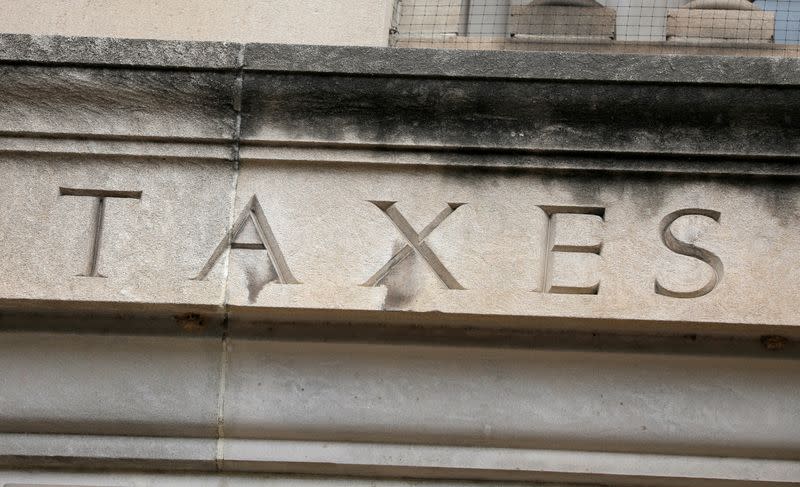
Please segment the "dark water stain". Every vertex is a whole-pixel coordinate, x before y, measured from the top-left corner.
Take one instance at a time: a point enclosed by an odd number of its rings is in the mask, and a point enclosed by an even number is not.
[[[424,271],[419,268],[418,258],[415,253],[410,255],[394,266],[389,272],[378,284],[386,286],[387,292],[384,304],[384,309],[388,310],[397,309],[405,309],[409,307],[413,301],[419,287],[419,272]],[[393,243],[392,254],[393,255],[400,251],[406,245],[404,241],[397,240]]]
[[[277,278],[277,274],[271,263],[267,263],[266,267],[259,270],[256,266],[248,265],[245,270],[248,293],[248,301],[251,305],[255,303],[260,293],[266,285],[276,280]]]

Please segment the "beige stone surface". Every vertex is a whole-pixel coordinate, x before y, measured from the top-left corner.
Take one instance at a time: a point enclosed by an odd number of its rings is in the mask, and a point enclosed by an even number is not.
[[[225,268],[219,268],[202,281],[192,280],[206,258],[206,249],[213,246],[229,226],[230,200],[235,175],[230,165],[219,163],[105,159],[101,158],[76,160],[67,156],[50,156],[46,158],[5,156],[0,161],[0,172],[6,182],[0,192],[0,207],[5,209],[0,222],[0,245],[5,256],[0,262],[0,298],[9,302],[31,300],[41,302],[72,301],[167,304],[221,305],[223,301]],[[115,191],[142,192],[138,198],[106,198],[99,246],[96,256],[97,277],[86,276],[92,254],[94,219],[97,197],[63,195],[61,188]]]
[[[190,40],[213,40],[247,42],[275,42],[280,43],[383,46],[387,44],[391,11],[390,0],[338,0],[334,1],[294,0],[173,0],[169,1],[149,0],[98,1],[86,0],[4,0],[2,7],[3,13],[0,17],[0,32],[36,34],[48,34]]]
[[[533,2],[528,5],[512,6],[509,17],[508,32],[515,35],[523,35],[554,37],[566,37],[610,39],[615,39],[616,21],[616,13],[613,9],[603,7],[600,3],[593,2],[583,2],[588,5],[595,3],[595,6],[572,6],[539,4],[544,2]]]
[[[123,485],[131,487],[159,487],[163,486],[176,487],[499,487],[530,487],[529,483],[515,483],[478,482],[449,480],[397,480],[373,478],[310,477],[270,474],[180,474],[158,473],[102,472],[28,471],[9,471],[0,471],[0,482],[10,482],[4,487],[81,487],[86,486],[99,487]],[[568,487],[563,484],[537,484],[538,487]]]
[[[760,42],[770,42],[774,40],[775,22],[775,13],[756,10],[751,10],[684,8],[670,10],[667,17],[667,39],[674,41],[686,40]]]
[[[487,171],[430,167],[382,167],[243,162],[236,173],[224,163],[82,160],[8,156],[0,167],[8,183],[0,193],[0,204],[12,210],[1,220],[0,245],[6,254],[0,265],[4,277],[0,295],[4,303],[107,302],[136,305],[153,304],[219,306],[258,313],[274,309],[429,312],[428,317],[464,314],[570,320],[640,321],[654,323],[677,322],[717,324],[796,325],[795,309],[800,302],[794,282],[800,274],[800,242],[796,231],[800,194],[796,183],[753,180],[746,185],[717,180],[635,176],[617,179]],[[85,190],[140,192],[136,197],[105,198],[101,241],[92,254],[97,198],[72,194]],[[258,226],[249,217],[235,236],[230,234],[234,222],[255,198],[263,217]]]
[[[793,400],[800,392],[800,384],[795,378],[800,369],[796,361],[726,357],[707,357],[422,346],[233,340],[230,344],[230,376],[226,386],[225,433],[232,438],[299,440],[334,442],[365,442],[606,451],[765,458],[780,450],[795,459],[800,448],[800,426],[793,421],[799,410]]]
[[[337,167],[247,163],[241,165],[235,206],[237,213],[255,193],[260,201],[288,265],[300,284],[278,284],[266,250],[232,249],[227,302],[235,307],[320,308],[430,312],[544,317],[796,325],[795,310],[800,301],[793,280],[800,275],[800,243],[796,231],[800,194],[796,183],[786,182],[773,186],[752,180],[752,184],[734,184],[719,180],[676,180],[667,176],[614,179],[481,172],[478,178],[470,169]],[[716,270],[711,262],[671,251],[662,239],[665,217],[679,210],[714,210],[721,214],[717,221],[701,213],[678,216],[669,228],[677,241],[692,245],[718,257],[723,266]],[[418,235],[453,203],[460,203],[422,239],[432,255],[423,250],[403,250],[409,242],[398,226],[375,202],[391,202]],[[550,224],[552,245],[547,245],[548,219],[541,207],[579,214],[557,215]],[[395,254],[407,253],[376,282],[370,282]],[[673,297],[655,292],[656,280],[663,288],[688,297]],[[596,294],[575,293],[575,289],[597,284]],[[603,217],[583,213],[588,209],[603,208]],[[542,294],[547,283],[561,290]],[[443,269],[456,280],[449,284]],[[701,291],[714,280],[711,292]]]
[[[467,27],[467,17],[469,10],[467,2],[460,0],[450,0],[443,2],[427,0],[401,0],[398,4],[395,14],[397,21],[397,30],[402,35],[449,34],[453,35],[464,34]]]
[[[0,433],[11,433],[162,436],[207,437],[216,434],[217,401],[220,345],[218,340],[207,338],[188,339],[179,337],[74,335],[25,333],[21,334],[3,333],[0,338]]]

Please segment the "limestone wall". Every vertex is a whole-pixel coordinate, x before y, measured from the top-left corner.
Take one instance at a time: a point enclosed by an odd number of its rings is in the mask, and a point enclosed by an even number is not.
[[[403,50],[387,48],[179,42],[0,35],[0,251],[0,468],[0,485],[184,485],[250,485],[266,472],[308,486],[298,475],[321,475],[313,485],[341,485],[341,475],[389,486],[393,478],[444,479],[453,484],[514,481],[617,485],[793,485],[800,479],[799,360],[800,198],[800,62],[794,59]],[[56,477],[42,468],[84,471]]]
[[[3,13],[0,17],[0,33],[53,34],[76,36],[97,36],[130,38],[311,44],[384,46],[388,42],[391,0],[340,0],[330,1],[308,0],[138,0],[106,1],[78,0],[5,0],[2,5]]]

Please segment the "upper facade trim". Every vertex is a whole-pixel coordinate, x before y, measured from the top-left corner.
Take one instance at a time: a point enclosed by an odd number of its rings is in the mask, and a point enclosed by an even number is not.
[[[374,76],[433,77],[481,79],[508,79],[736,85],[800,85],[800,58],[657,54],[622,54],[555,52],[480,51],[274,44],[245,44],[222,42],[178,41],[0,34],[0,63],[82,66],[106,66],[177,69],[318,73]]]

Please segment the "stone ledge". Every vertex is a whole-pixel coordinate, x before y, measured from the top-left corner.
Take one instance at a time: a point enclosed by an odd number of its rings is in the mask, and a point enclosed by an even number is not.
[[[224,42],[177,41],[137,39],[125,39],[98,37],[79,37],[18,34],[0,34],[0,63],[35,63],[61,65],[71,65],[145,67],[180,68],[222,70],[237,70],[240,66],[240,58],[241,44]]]
[[[800,85],[800,58],[656,54],[622,54],[555,52],[466,51],[456,50],[269,44],[242,44],[218,42],[201,42],[0,34],[0,63],[194,69],[201,70],[237,70],[241,68],[257,71],[395,76],[551,80],[744,85]]]
[[[783,175],[797,171],[791,162],[800,158],[800,130],[794,120],[800,108],[800,59],[709,56],[669,56],[540,52],[477,52],[438,50],[245,44],[235,64],[228,62],[236,49],[226,44],[19,36],[0,35],[0,66],[5,82],[0,94],[0,152],[20,154],[216,160],[280,159],[271,149],[289,149],[309,155],[312,151],[329,150],[321,161],[352,162],[352,156],[338,157],[354,149],[365,151],[358,163],[387,163],[380,151],[401,154],[413,163],[438,158],[437,165],[462,165],[461,160],[483,158],[476,166],[497,166],[496,158],[520,160],[519,155],[555,158],[586,157],[590,162],[572,168],[593,169],[592,159],[598,159],[598,168],[626,172],[640,170],[669,171],[663,164],[622,162],[622,158],[671,158],[697,165],[695,158],[704,158],[702,167],[687,172]],[[546,164],[525,161],[507,166],[547,169]],[[619,164],[600,163],[599,158],[618,157]],[[750,162],[730,164],[736,158]]]
[[[800,59],[771,57],[697,56],[655,54],[613,54],[557,52],[479,51],[436,49],[347,47],[335,47],[253,44],[245,46],[245,69],[252,70],[316,73],[421,77],[514,79],[664,83],[797,86],[800,82]]]
[[[656,485],[674,487],[692,485],[737,486],[745,482],[749,485],[793,485],[800,474],[800,462],[787,460],[706,457],[494,448],[446,447],[389,444],[232,440],[222,442],[225,460],[215,461],[216,440],[158,438],[67,436],[51,435],[0,435],[0,466],[35,468],[82,468],[94,470],[130,469],[130,476],[137,476],[136,471],[165,469],[192,472],[263,472],[308,475],[347,475],[353,477],[330,485],[382,485],[380,478],[450,479],[446,486],[462,486],[458,481],[491,480],[494,487],[500,481],[601,482],[621,486]],[[38,478],[29,470],[25,472],[0,472],[0,481]],[[101,477],[88,471],[74,476],[97,482]],[[323,478],[308,482],[308,487],[328,485]],[[281,478],[275,485],[305,485]],[[251,485],[273,485],[264,482],[277,479],[271,475],[269,479],[262,479]],[[425,480],[416,480],[413,486],[429,486]],[[235,480],[225,480],[222,485],[241,485]],[[184,485],[200,485],[197,477]],[[392,481],[387,487],[405,486]],[[169,486],[178,479],[169,478]]]

